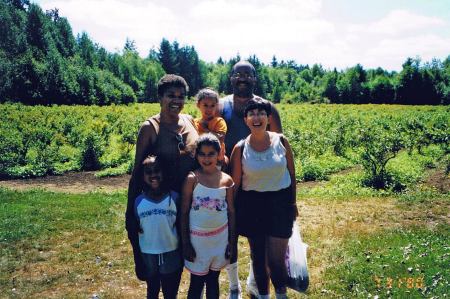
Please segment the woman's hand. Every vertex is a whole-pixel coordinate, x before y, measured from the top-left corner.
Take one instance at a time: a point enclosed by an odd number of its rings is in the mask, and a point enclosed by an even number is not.
[[[293,206],[294,204],[294,218],[293,216],[294,222],[295,220],[299,215],[298,207],[294,202]]]
[[[183,245],[183,249],[182,247],[184,259],[190,262],[194,262],[194,261],[196,257],[196,253],[191,243],[190,242],[188,243]]]

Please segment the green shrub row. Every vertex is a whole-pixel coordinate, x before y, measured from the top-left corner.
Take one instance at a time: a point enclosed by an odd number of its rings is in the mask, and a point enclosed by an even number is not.
[[[279,105],[284,133],[288,138],[293,149],[296,161],[297,179],[306,181],[325,180],[332,174],[359,164],[364,168],[365,175],[362,183],[368,186],[383,189],[390,188],[397,191],[402,190],[419,179],[424,169],[435,165],[437,160],[444,160],[448,165],[450,112],[448,107],[377,105]],[[100,170],[99,176],[118,175],[130,171],[133,162],[134,146],[140,124],[151,115],[158,113],[159,104],[136,104],[125,106],[56,106],[48,107],[13,104],[0,105],[2,120],[0,124],[0,177],[4,179],[42,176],[52,174],[60,174],[67,171]],[[187,104],[184,112],[196,116],[198,112],[193,104]],[[410,154],[397,161],[398,154],[404,152]],[[413,163],[420,158],[424,163]]]

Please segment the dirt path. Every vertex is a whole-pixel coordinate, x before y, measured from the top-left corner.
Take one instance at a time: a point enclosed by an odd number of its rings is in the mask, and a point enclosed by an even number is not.
[[[48,176],[39,178],[10,180],[0,180],[0,186],[18,190],[26,190],[36,188],[40,188],[56,192],[79,193],[85,193],[97,191],[110,192],[120,191],[128,188],[128,183],[131,175],[124,175],[113,177],[107,177],[99,178],[95,177],[95,172],[70,172],[63,175],[57,176]]]
[[[95,172],[91,171],[92,172],[71,172],[58,176],[48,176],[39,178],[7,180],[0,180],[0,187],[4,187],[16,190],[27,190],[36,188],[43,189],[55,192],[78,193],[86,193],[98,191],[105,192],[112,192],[121,191],[127,189],[130,176],[129,174],[112,177],[107,177],[99,178],[95,177]],[[311,188],[323,183],[321,182],[303,182],[299,184],[306,188]]]
[[[35,188],[40,188],[55,192],[80,193],[86,193],[98,191],[105,192],[112,192],[121,191],[127,189],[130,175],[123,175],[112,177],[97,178],[94,171],[86,172],[71,172],[58,176],[50,176],[28,179],[0,180],[0,187],[4,187],[16,190],[27,190]],[[450,180],[444,169],[437,169],[429,170],[423,183],[438,190],[440,193],[446,193],[450,191]],[[302,188],[310,188],[317,187],[325,182],[319,182],[314,181],[310,182],[302,182],[297,185]],[[337,173],[340,175],[353,171],[355,169],[351,168]]]

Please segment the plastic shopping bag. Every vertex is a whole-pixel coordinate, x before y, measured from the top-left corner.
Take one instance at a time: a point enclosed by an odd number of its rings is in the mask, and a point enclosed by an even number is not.
[[[254,276],[252,264],[251,266],[251,262],[249,268],[249,273],[247,278],[246,285],[247,293],[252,296],[257,297],[259,296],[259,293]]]
[[[299,292],[306,292],[309,284],[309,276],[307,266],[307,249],[308,245],[304,243],[301,238],[300,231],[297,223],[294,223],[293,233],[289,241],[285,259],[288,272],[288,281],[287,286],[290,288]]]

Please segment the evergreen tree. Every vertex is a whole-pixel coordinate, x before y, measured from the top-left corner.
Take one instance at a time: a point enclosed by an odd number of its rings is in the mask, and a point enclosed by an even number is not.
[[[4,54],[12,59],[18,55],[24,53],[28,45],[27,44],[26,28],[27,16],[25,11],[19,10],[8,4],[3,1],[0,1],[0,50],[4,52]]]
[[[5,3],[8,4],[17,9],[25,11],[24,10],[30,5],[30,1],[28,0],[6,0]]]
[[[377,104],[390,104],[394,103],[395,97],[395,88],[393,84],[390,79],[386,76],[382,75],[377,75],[373,80],[369,82],[370,103]]]
[[[66,18],[59,17],[55,23],[56,35],[55,33],[56,45],[59,51],[63,57],[70,57],[74,55],[76,50],[76,42],[70,25]]]
[[[335,67],[334,70],[325,74],[321,81],[320,88],[321,96],[327,99],[332,103],[341,103],[340,95],[337,86],[338,76],[339,78],[339,76],[337,71]]]
[[[341,76],[339,78],[336,84],[339,92],[340,103],[351,103],[360,104],[369,102],[368,91],[366,84],[366,72],[359,63],[354,67],[349,69]]]
[[[49,43],[48,34],[46,23],[46,17],[39,6],[35,4],[31,4],[28,9],[27,22],[26,27],[27,41],[32,50],[34,55],[39,59],[43,59],[49,47]]]
[[[264,66],[254,54],[247,59],[255,68],[256,74],[257,79],[254,91],[255,94],[261,96],[261,97],[265,97],[267,96],[268,84],[269,84],[268,79],[268,75],[266,70]]]
[[[124,52],[132,52],[138,54],[137,49],[135,41],[130,39],[127,36],[126,41],[124,47]]]
[[[277,59],[275,55],[274,54],[272,58],[271,65],[274,69],[275,68],[278,66],[278,63]]]
[[[87,66],[93,67],[98,65],[98,63],[96,55],[96,51],[94,43],[93,43],[86,32],[82,32],[81,36],[78,37],[77,42],[78,47],[78,51],[82,59],[83,59]]]
[[[396,93],[396,102],[399,104],[417,104],[421,102],[421,95],[422,97],[421,88],[422,82],[420,70],[420,60],[416,59],[408,58],[402,66],[402,70],[398,76],[398,81]]]
[[[159,61],[161,64],[166,73],[171,74],[176,74],[177,72],[177,59],[175,55],[173,47],[168,40],[164,39],[163,39],[160,45],[158,57]]]

